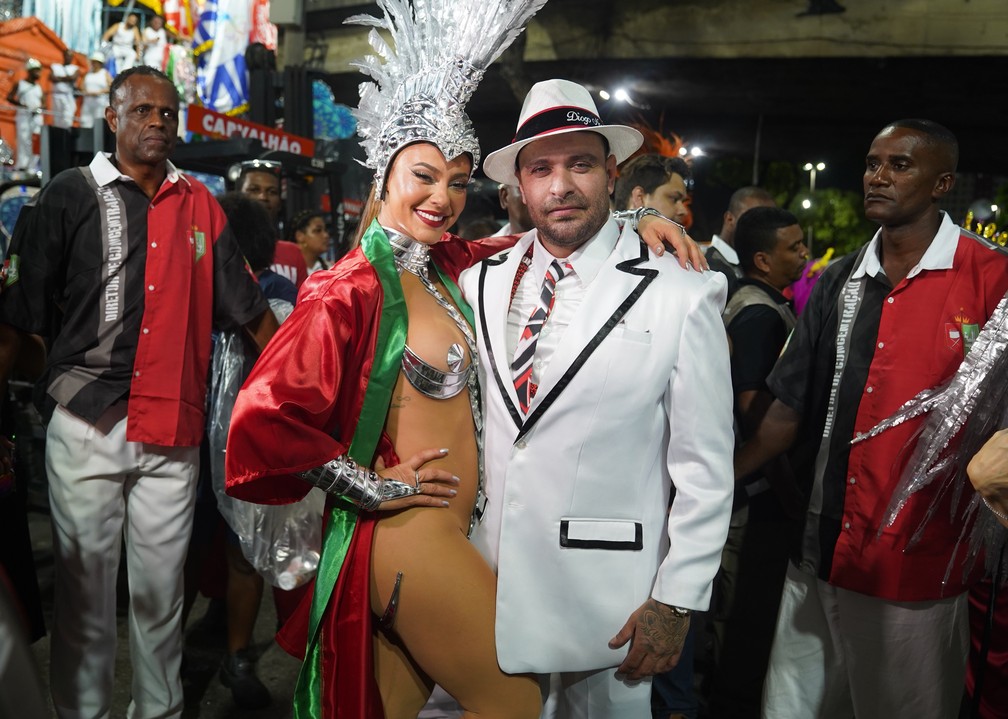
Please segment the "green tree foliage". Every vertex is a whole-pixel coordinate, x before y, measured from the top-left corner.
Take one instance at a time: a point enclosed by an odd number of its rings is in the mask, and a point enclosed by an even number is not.
[[[863,196],[859,192],[826,188],[810,193],[808,189],[808,174],[800,169],[799,165],[791,162],[771,161],[761,167],[759,184],[773,195],[778,205],[786,208],[795,214],[808,236],[808,228],[812,228],[812,254],[819,258],[832,246],[836,257],[855,251],[873,236],[878,227],[863,218]],[[714,158],[706,179],[711,186],[733,189],[752,184],[752,166],[750,158],[730,157]],[[811,201],[808,210],[802,206],[805,200]],[[1008,207],[1007,199],[1003,206]]]
[[[863,199],[860,193],[835,189],[818,189],[812,194],[806,191],[795,194],[786,207],[794,213],[808,234],[808,227],[812,228],[812,254],[817,257],[822,256],[829,247],[834,247],[835,258],[855,251],[872,237],[878,227],[864,218]],[[803,207],[804,200],[810,200],[810,208]]]

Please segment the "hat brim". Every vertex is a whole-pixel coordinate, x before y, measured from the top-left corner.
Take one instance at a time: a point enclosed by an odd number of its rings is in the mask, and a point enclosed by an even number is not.
[[[637,129],[622,125],[601,125],[590,127],[566,127],[537,135],[511,144],[487,155],[483,163],[483,172],[491,179],[499,183],[514,185],[518,183],[515,167],[517,156],[524,147],[538,140],[574,132],[592,132],[603,135],[609,143],[610,154],[615,155],[617,164],[621,163],[627,159],[643,145],[644,137]]]

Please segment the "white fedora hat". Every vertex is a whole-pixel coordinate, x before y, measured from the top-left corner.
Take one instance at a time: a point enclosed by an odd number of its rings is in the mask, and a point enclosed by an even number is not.
[[[602,123],[595,104],[588,90],[578,84],[563,79],[553,79],[536,83],[526,96],[512,144],[489,154],[484,160],[483,171],[489,178],[498,182],[512,185],[516,183],[515,163],[520,150],[531,142],[549,136],[581,131],[591,131],[603,135],[609,143],[610,153],[615,155],[617,163],[621,163],[633,154],[643,143],[643,135],[634,128],[622,125],[607,125]]]

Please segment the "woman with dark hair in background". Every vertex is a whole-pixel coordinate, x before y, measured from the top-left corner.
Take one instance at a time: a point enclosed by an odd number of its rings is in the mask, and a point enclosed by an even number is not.
[[[324,257],[329,252],[330,246],[330,236],[324,220],[324,213],[313,210],[302,210],[293,217],[286,229],[286,240],[297,244],[304,258],[309,274],[319,270],[329,269],[330,265]]]

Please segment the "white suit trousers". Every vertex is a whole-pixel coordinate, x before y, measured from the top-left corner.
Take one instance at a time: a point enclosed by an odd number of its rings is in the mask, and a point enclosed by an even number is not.
[[[103,719],[109,717],[116,649],[116,580],[124,534],[130,597],[129,614],[130,657],[133,669],[132,697],[127,716],[133,719],[180,717],[184,703],[180,675],[181,649],[182,571],[190,536],[198,465],[198,447],[164,447],[126,441],[126,402],[121,402],[110,408],[94,426],[59,406],[48,426],[46,452],[55,552],[55,595],[51,647],[50,685],[56,712],[61,719]]]
[[[615,677],[616,667],[590,672],[569,672],[539,675],[544,698],[544,705],[541,719],[651,719],[651,694],[652,684],[650,676],[639,682],[624,682]]]

